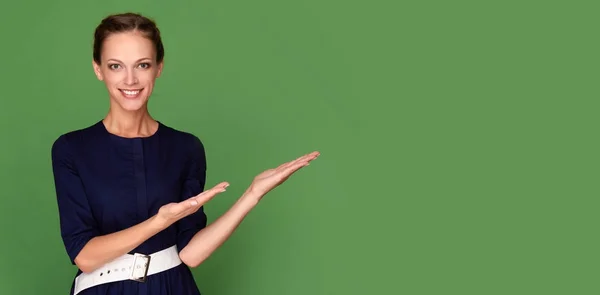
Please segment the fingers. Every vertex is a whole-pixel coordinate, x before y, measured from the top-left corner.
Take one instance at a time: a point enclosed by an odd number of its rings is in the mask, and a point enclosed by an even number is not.
[[[314,152],[307,154],[297,159],[296,162],[302,162],[306,161],[309,162],[317,158],[320,154],[318,151],[314,151]]]
[[[279,173],[282,173],[284,178],[288,177],[290,175],[296,171],[310,164],[310,162],[317,158],[320,154],[320,153],[316,151],[311,153],[310,153],[298,158],[295,160],[286,164],[286,165],[280,168],[279,169]]]
[[[289,166],[279,172],[284,176],[282,177],[287,177],[298,170],[309,165],[309,162],[307,161],[301,161]]]
[[[159,213],[167,220],[178,220],[195,212],[199,210],[201,206],[218,194],[225,191],[227,186],[230,185],[226,182],[221,182],[212,188],[203,192],[196,196],[190,198],[184,201],[177,203],[171,203],[163,206],[159,209]]]
[[[304,164],[309,162],[317,158],[320,154],[317,150],[308,154],[306,154],[292,161],[288,162],[285,163],[276,168],[279,170],[285,170],[300,163]]]
[[[189,199],[189,203],[192,207],[196,206],[200,206],[204,204],[210,200],[218,194],[224,192],[229,185],[229,183],[225,182],[221,182],[210,189],[205,191],[198,195],[194,197]]]
[[[293,166],[300,165],[304,165],[309,163],[315,159],[320,155],[320,153],[315,151],[315,152],[310,153],[301,157],[294,161],[287,167],[286,168]]]
[[[201,193],[197,195],[175,205],[175,211],[182,212],[188,210],[197,210],[203,205],[209,201],[218,194],[224,192],[229,185],[229,183],[225,182],[221,182],[212,188]]]

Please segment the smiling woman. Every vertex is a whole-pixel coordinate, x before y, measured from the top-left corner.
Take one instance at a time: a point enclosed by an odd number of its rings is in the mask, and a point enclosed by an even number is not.
[[[155,79],[160,76],[163,66],[164,50],[159,30],[153,21],[140,15],[128,13],[129,14],[115,15],[107,18],[96,28],[93,55],[93,65],[95,73],[99,80],[104,81],[110,96],[112,113],[131,112],[145,107],[153,90]],[[158,127],[155,122],[144,134],[149,135]],[[109,117],[106,121],[114,128],[119,128],[111,123],[113,118]],[[121,132],[135,132],[135,130],[121,130]],[[137,112],[141,115],[145,114]]]
[[[80,269],[73,282],[71,294],[96,294],[115,295],[119,294],[194,295],[200,294],[190,270],[199,265],[227,240],[245,217],[268,192],[285,181],[296,171],[306,166],[320,154],[313,152],[259,174],[231,208],[209,225],[203,209],[205,204],[216,195],[225,191],[229,183],[223,182],[205,191],[206,160],[203,142],[192,134],[172,128],[152,118],[147,107],[157,78],[162,73],[164,51],[159,30],[153,21],[139,14],[128,13],[106,17],[96,29],[93,56],[93,67],[96,75],[106,86],[110,100],[110,108],[106,117],[91,126],[62,134],[52,145],[53,171],[60,219],[61,235],[70,261]]]

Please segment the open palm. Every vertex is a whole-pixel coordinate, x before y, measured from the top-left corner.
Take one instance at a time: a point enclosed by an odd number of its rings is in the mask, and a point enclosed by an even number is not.
[[[292,161],[284,163],[275,168],[269,169],[261,173],[255,177],[248,190],[261,196],[266,194],[270,191],[284,182],[294,173],[300,169],[306,166],[320,155],[320,153],[316,151],[298,158]]]
[[[229,185],[229,182],[222,182],[207,190],[195,196],[180,202],[175,202],[164,205],[160,207],[157,215],[161,221],[162,221],[168,226],[189,215],[193,214],[199,210],[201,206],[202,206],[212,199],[218,194],[224,192]]]

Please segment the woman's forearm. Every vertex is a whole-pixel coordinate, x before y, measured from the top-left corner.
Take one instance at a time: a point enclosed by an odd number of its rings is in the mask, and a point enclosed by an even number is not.
[[[92,238],[84,247],[75,259],[75,263],[82,271],[87,273],[95,270],[105,264],[131,251],[150,238],[166,228],[169,225],[155,216],[132,227],[110,234]]]
[[[194,235],[188,244],[180,252],[180,257],[183,262],[190,267],[196,267],[204,261],[230,237],[250,211],[256,206],[260,198],[253,193],[246,191],[228,211],[212,223]]]

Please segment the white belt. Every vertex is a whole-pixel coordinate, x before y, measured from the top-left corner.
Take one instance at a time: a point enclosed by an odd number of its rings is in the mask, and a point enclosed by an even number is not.
[[[83,273],[75,278],[74,295],[88,288],[105,283],[127,280],[132,280],[140,282],[145,282],[147,277],[154,274],[176,267],[182,263],[179,257],[176,245],[149,255],[139,254],[126,254],[106,264],[100,268],[90,273]]]

